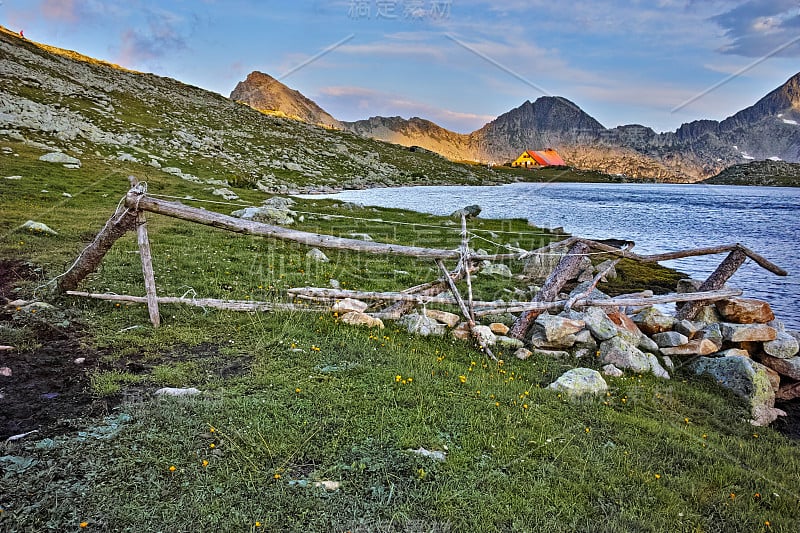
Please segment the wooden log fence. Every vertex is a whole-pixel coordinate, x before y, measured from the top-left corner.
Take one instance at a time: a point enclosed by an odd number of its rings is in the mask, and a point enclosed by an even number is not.
[[[372,315],[397,319],[416,304],[438,304],[457,305],[472,329],[475,325],[475,318],[500,312],[522,313],[508,334],[522,340],[538,315],[550,309],[592,306],[610,307],[645,306],[659,303],[684,302],[676,317],[691,319],[702,306],[714,301],[740,295],[739,289],[723,289],[725,283],[748,258],[775,275],[786,276],[786,271],[745,246],[734,244],[647,255],[631,252],[632,242],[622,249],[606,243],[573,236],[529,252],[505,254],[478,254],[469,250],[466,218],[462,216],[460,248],[451,250],[366,241],[302,231],[234,217],[148,196],[144,187],[131,177],[131,188],[123,200],[124,209],[118,209],[70,268],[57,278],[56,291],[74,296],[147,304],[154,327],[159,326],[158,304],[175,303],[222,309],[249,311],[319,311],[327,308],[312,308],[283,303],[164,297],[157,296],[144,212],[167,216],[233,232],[294,242],[308,246],[373,254],[396,255],[434,261],[443,275],[440,279],[393,293],[366,292],[313,288],[288,289],[287,294],[299,298],[322,300],[345,298],[393,302],[392,306]],[[728,256],[695,293],[673,294],[663,296],[592,299],[589,291],[564,301],[556,301],[556,297],[567,282],[576,274],[582,259],[593,251],[645,263],[651,263],[727,252]],[[477,270],[476,263],[485,260],[521,260],[536,254],[557,254],[563,257],[530,303],[473,302],[470,272]],[[115,241],[132,229],[136,229],[146,287],[146,297],[79,292],[74,290],[85,277],[96,269]],[[464,278],[467,284],[467,301],[463,299],[455,284]],[[458,260],[455,271],[447,271],[444,260]],[[493,358],[491,350],[476,338],[486,353]],[[601,279],[602,273],[593,279],[593,286]],[[451,296],[441,296],[449,290]]]

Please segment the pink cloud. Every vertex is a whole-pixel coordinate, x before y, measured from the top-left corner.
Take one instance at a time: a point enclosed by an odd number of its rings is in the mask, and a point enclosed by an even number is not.
[[[78,9],[73,0],[42,0],[39,6],[40,14],[48,19],[71,24],[79,21],[80,17],[78,13]]]

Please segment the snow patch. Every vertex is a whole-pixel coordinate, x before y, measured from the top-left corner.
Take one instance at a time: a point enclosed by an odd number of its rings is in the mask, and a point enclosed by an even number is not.
[[[798,125],[798,122],[794,120],[788,119],[782,119],[784,124]]]
[[[777,156],[774,156],[767,158],[772,161],[781,161],[783,160],[779,157]]]

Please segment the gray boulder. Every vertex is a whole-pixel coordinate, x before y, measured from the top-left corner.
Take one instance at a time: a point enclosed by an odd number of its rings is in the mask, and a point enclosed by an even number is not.
[[[746,357],[727,356],[717,358],[701,357],[696,360],[692,366],[693,371],[698,375],[709,375],[721,386],[730,390],[735,394],[747,400],[750,408],[752,418],[751,423],[758,426],[765,426],[771,423],[779,416],[785,416],[785,412],[774,408],[775,393],[771,384],[767,367]]]
[[[608,364],[612,364],[621,369],[628,369],[638,373],[648,372],[651,368],[649,357],[633,345],[618,336],[605,341],[600,344],[600,359],[602,363]]]
[[[796,380],[800,380],[800,357],[793,357],[788,359],[775,357],[767,355],[761,355],[761,362],[766,366],[774,370],[780,374]]]
[[[652,340],[660,347],[674,347],[683,345],[689,342],[689,339],[684,335],[675,331],[667,331],[665,332],[657,333],[652,336]]]
[[[793,358],[800,350],[800,345],[795,337],[784,331],[778,331],[775,340],[765,342],[763,346],[764,351],[769,355],[777,358],[786,359]]]
[[[73,165],[80,167],[82,162],[78,159],[67,155],[61,152],[53,152],[40,156],[39,161],[54,163]]]
[[[507,278],[511,278],[513,274],[508,266],[504,264],[498,263],[489,263],[481,268],[480,274],[487,276],[494,276]]]
[[[467,219],[474,218],[478,217],[482,210],[482,208],[478,205],[470,205],[455,211],[451,214],[451,218],[460,219],[462,215],[465,215]]]
[[[267,205],[260,207],[249,207],[232,212],[231,215],[237,217],[247,220],[285,226],[293,224],[296,213],[287,208],[275,207]]]
[[[615,324],[611,321],[603,310],[598,307],[589,307],[583,314],[583,319],[587,328],[596,339],[600,341],[604,341],[610,339],[618,334],[618,330]]]
[[[446,325],[439,322],[432,318],[415,313],[410,313],[402,317],[398,322],[407,329],[408,333],[425,336],[441,336],[445,334],[446,330]]]
[[[320,262],[330,262],[329,258],[323,252],[317,248],[313,248],[306,253],[306,258],[307,258],[313,261]]]
[[[581,331],[586,325],[583,320],[574,320],[560,316],[551,315],[547,313],[543,313],[536,318],[535,323],[543,327],[547,341],[551,342],[555,342],[569,335],[573,335]]]
[[[559,392],[571,398],[579,398],[584,396],[599,395],[603,394],[608,390],[608,386],[600,373],[594,370],[586,368],[576,368],[566,372],[555,381],[548,386],[548,388]]]
[[[58,235],[58,233],[43,223],[34,221],[32,220],[28,220],[18,228],[21,229],[26,230],[32,233],[51,235]]]

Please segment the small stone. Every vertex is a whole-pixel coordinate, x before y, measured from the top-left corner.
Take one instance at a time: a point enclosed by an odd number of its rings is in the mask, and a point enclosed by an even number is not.
[[[418,449],[414,450],[409,450],[411,453],[434,460],[434,461],[443,462],[446,460],[446,452],[437,450],[428,450],[422,447]]]
[[[506,278],[510,279],[513,275],[511,270],[507,265],[499,263],[491,263],[487,265],[482,267],[479,273],[486,276],[493,276]]]
[[[555,359],[570,359],[571,355],[569,352],[561,350],[550,350],[535,348],[533,351],[533,355]]]
[[[81,162],[79,159],[72,157],[60,152],[53,152],[40,156],[39,159],[40,161],[47,162],[65,164],[76,165],[80,168]]]
[[[469,340],[472,335],[469,326],[467,322],[462,322],[455,328],[451,331],[451,335],[455,338],[459,340]]]
[[[373,242],[373,239],[369,234],[365,233],[351,233],[348,235],[352,238],[360,240],[367,242]]]
[[[605,311],[610,320],[614,322],[620,332],[627,332],[631,336],[636,338],[638,344],[638,339],[642,334],[641,330],[638,327],[629,317],[615,308],[612,308]]]
[[[320,250],[317,248],[313,248],[306,253],[306,257],[314,261],[319,262],[324,262],[326,263],[330,261],[328,257]]]
[[[500,335],[496,337],[496,345],[508,349],[516,349],[523,348],[524,344],[521,340],[505,336]]]
[[[362,301],[349,298],[345,298],[334,303],[331,311],[341,313],[360,312],[364,312],[368,308],[368,304]]]
[[[624,374],[624,372],[612,364],[608,364],[604,366],[603,365],[602,370],[603,374],[608,376],[615,377],[622,377]]]
[[[341,288],[341,284],[338,280],[334,279],[330,279],[329,282],[329,286],[334,289],[339,289]]]
[[[86,359],[85,357],[80,357],[75,359],[74,359],[73,363],[77,365],[83,365]]]
[[[10,377],[12,376],[12,372],[11,368],[7,367],[0,367],[0,376],[6,377]]]
[[[380,318],[372,317],[362,312],[355,311],[351,311],[340,317],[340,321],[345,324],[356,326],[377,327],[384,330],[384,324]]]
[[[763,323],[741,324],[736,324],[722,323],[722,332],[724,340],[732,342],[769,341],[777,339],[777,331],[773,328]]]
[[[778,358],[785,359],[794,358],[800,350],[800,344],[796,338],[784,331],[778,331],[775,340],[769,341],[764,343],[763,348],[768,355]]]
[[[709,355],[719,351],[719,346],[708,339],[696,339],[682,345],[675,347],[665,347],[660,349],[662,354],[671,356],[690,355]]]
[[[600,344],[600,360],[604,363],[613,364],[619,368],[624,369],[629,369],[635,372],[640,373],[647,372],[650,368],[650,362],[647,356],[637,348],[618,336],[605,341]]]
[[[58,233],[43,223],[34,221],[33,220],[28,220],[18,228],[23,229],[33,233],[52,235],[58,235]]]
[[[698,338],[707,340],[713,342],[717,346],[717,350],[721,349],[723,345],[724,339],[721,323],[713,323],[711,324],[707,324],[699,333]]]
[[[499,335],[506,335],[510,329],[507,325],[498,322],[494,322],[488,325],[494,334]]]
[[[709,324],[722,322],[722,318],[714,305],[707,305],[702,307],[701,307],[695,316],[693,321],[701,323]]]
[[[608,386],[600,373],[594,370],[586,368],[576,368],[566,372],[555,381],[548,386],[548,388],[562,393],[571,398],[578,398],[588,395],[597,395],[605,393],[608,389]]]
[[[731,298],[716,302],[716,307],[725,321],[742,324],[761,323],[769,322],[775,318],[770,306],[768,303],[760,300],[743,298]]]
[[[514,352],[515,357],[518,359],[522,360],[526,360],[530,358],[532,356],[533,352],[525,348],[520,348]]]
[[[156,390],[154,394],[157,396],[191,396],[200,394],[201,391],[194,387],[188,388],[176,388],[167,387]]]
[[[452,328],[456,326],[460,320],[460,316],[456,314],[440,310],[430,309],[431,310],[426,309],[424,312],[426,316],[443,323]]]
[[[675,331],[666,331],[664,332],[652,334],[652,340],[655,341],[659,348],[672,347],[680,346],[688,343],[689,339],[684,335]]]
[[[737,356],[738,357],[750,357],[750,353],[746,350],[737,348],[733,348],[715,353],[714,356],[719,357]]]
[[[488,326],[478,325],[473,328],[473,331],[476,337],[485,344],[491,346],[495,344],[497,340],[497,337],[491,330]]]
[[[675,368],[674,364],[672,360],[669,356],[663,356],[662,359],[663,365],[668,371],[673,372],[674,372]]]
[[[641,335],[638,342],[637,347],[644,352],[646,352],[657,354],[661,352],[657,343],[649,337],[645,335]]]
[[[445,325],[429,317],[415,313],[410,313],[403,317],[397,322],[406,327],[408,333],[425,336],[440,336],[445,334],[446,330]]]
[[[674,331],[686,336],[688,339],[692,339],[704,328],[704,324],[700,322],[695,322],[683,319],[675,323],[673,327]]]
[[[467,219],[478,217],[482,210],[482,209],[479,205],[475,204],[476,205],[470,205],[458,210],[457,210],[450,214],[451,218],[460,220],[463,214]]]
[[[650,363],[650,370],[653,375],[660,378],[665,379],[670,379],[669,373],[662,367],[657,358],[654,354],[647,354],[648,359]]]

